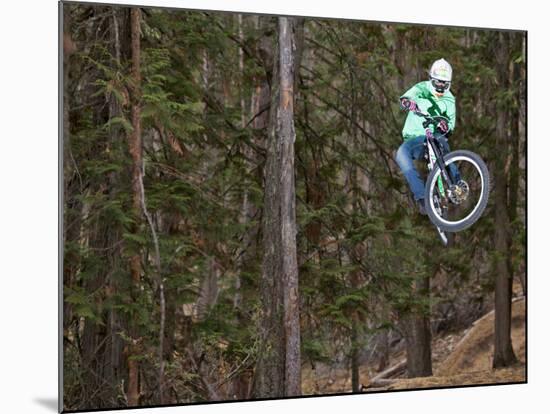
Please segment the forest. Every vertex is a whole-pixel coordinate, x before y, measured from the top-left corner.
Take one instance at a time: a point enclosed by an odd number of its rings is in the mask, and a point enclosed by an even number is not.
[[[491,369],[498,370],[525,364],[511,344],[512,302],[526,296],[526,32],[468,28],[120,6],[63,2],[61,6],[63,199],[63,408],[69,410],[166,405],[365,391],[369,379],[394,367],[396,352],[404,357],[399,377],[433,377],[436,339],[465,330],[488,312],[494,311],[494,333],[491,337]],[[442,57],[452,64],[458,126],[449,140],[451,148],[476,151],[489,166],[492,186],[487,209],[475,226],[454,234],[451,245],[443,246],[429,220],[418,213],[395,159],[406,114],[400,109],[399,96],[416,83],[427,79],[431,62]],[[343,376],[345,385],[328,387],[319,379],[326,374]]]

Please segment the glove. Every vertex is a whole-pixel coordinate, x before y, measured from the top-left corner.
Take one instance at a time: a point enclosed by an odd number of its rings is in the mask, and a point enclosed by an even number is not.
[[[419,111],[419,107],[418,106],[415,102],[407,98],[402,98],[401,101],[401,107],[403,110],[407,110],[413,112]]]
[[[449,131],[449,127],[447,121],[445,120],[441,120],[437,125],[437,130],[443,134],[445,134]]]

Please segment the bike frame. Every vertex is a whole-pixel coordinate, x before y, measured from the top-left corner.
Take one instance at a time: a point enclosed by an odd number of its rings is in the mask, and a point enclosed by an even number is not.
[[[448,186],[455,184],[453,179],[448,172],[444,161],[444,157],[437,143],[434,135],[430,128],[430,125],[435,125],[432,118],[430,118],[427,114],[419,113],[418,114],[426,119],[423,123],[423,127],[425,128],[426,140],[426,144],[428,148],[428,167],[430,170],[437,164],[441,170],[441,174],[438,179],[438,188],[442,196],[445,196],[443,184],[444,179]]]
[[[431,142],[427,142],[426,145],[427,145],[428,155],[428,170],[431,171],[435,165],[437,161],[437,158]],[[445,197],[445,193],[441,176],[439,176],[438,179],[438,188],[441,196]]]
[[[428,169],[431,171],[437,163],[437,156],[435,150],[434,151],[435,144],[434,140],[427,139],[426,143],[428,154]],[[445,246],[448,246],[449,240],[447,234],[441,229],[437,226],[435,226],[440,238]],[[439,192],[441,197],[445,197],[445,193],[441,174],[438,178],[438,184],[437,182]]]
[[[453,183],[452,177],[448,173],[444,162],[443,155],[429,126],[432,122],[427,119],[423,124],[425,129],[426,139],[428,168],[430,171],[434,168],[436,164],[440,166],[441,173],[438,178],[437,182],[439,193],[442,198],[446,197],[443,181],[444,178],[447,183]],[[435,226],[440,237],[445,246],[447,246],[449,241],[447,234],[437,226]]]

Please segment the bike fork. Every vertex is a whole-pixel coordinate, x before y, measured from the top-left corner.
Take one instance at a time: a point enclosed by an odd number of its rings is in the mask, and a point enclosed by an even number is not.
[[[434,146],[431,142],[427,144],[428,148],[428,166],[429,170],[433,169],[436,163],[441,167],[441,164],[437,162],[440,159],[436,154],[434,150]],[[444,231],[436,225],[436,229],[441,240],[444,245],[447,246],[449,242],[448,236],[445,231]],[[441,198],[445,198],[445,194],[442,175],[439,175],[437,182],[438,190]],[[441,211],[442,207],[440,201],[438,201],[438,207]],[[444,169],[441,170],[446,172]],[[429,195],[432,197],[434,195]],[[449,178],[449,176],[446,177]]]
[[[436,144],[432,135],[427,137],[430,156],[430,162],[432,165],[436,163],[439,166],[441,173],[438,179],[438,187],[440,192],[444,197],[444,191],[442,177],[449,187],[454,184],[455,184],[453,178],[449,173],[445,164],[443,155],[439,148]]]

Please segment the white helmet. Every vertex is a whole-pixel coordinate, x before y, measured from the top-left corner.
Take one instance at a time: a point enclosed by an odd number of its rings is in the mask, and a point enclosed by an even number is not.
[[[430,83],[434,92],[441,95],[450,89],[452,78],[452,68],[450,64],[444,59],[439,59],[432,64],[429,74],[430,76]]]

